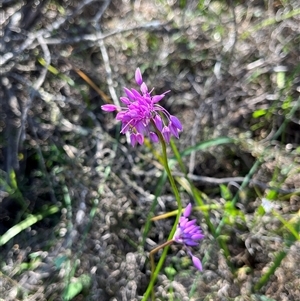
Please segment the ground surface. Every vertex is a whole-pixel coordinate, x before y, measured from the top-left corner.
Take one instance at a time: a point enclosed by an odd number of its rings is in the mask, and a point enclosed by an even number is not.
[[[171,90],[162,104],[182,121],[184,129],[176,143],[191,180],[205,206],[193,212],[207,237],[193,253],[203,259],[204,271],[197,272],[181,246],[173,245],[155,286],[156,300],[300,300],[300,244],[299,240],[300,146],[300,4],[296,1],[55,1],[26,2],[6,0],[2,3],[0,47],[1,82],[0,205],[0,300],[141,300],[150,279],[149,251],[167,240],[174,218],[149,223],[150,216],[177,210],[177,206],[169,184],[163,175],[163,168],[154,155],[161,149],[150,144],[132,148],[119,133],[119,126],[113,115],[102,112],[100,106],[105,103],[117,103],[124,86],[135,87],[134,70],[140,66],[145,81],[157,94]],[[190,202],[201,205],[192,195],[190,186],[178,164],[172,164],[184,206]],[[168,151],[173,159],[173,154],[169,146]]]

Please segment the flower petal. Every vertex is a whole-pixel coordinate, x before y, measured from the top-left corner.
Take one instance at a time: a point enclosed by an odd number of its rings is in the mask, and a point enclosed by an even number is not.
[[[131,133],[130,138],[130,140],[132,147],[136,147],[135,146],[137,142],[136,134],[135,133]]]
[[[144,82],[141,84],[141,88],[140,88],[142,93],[145,94],[149,93],[148,92],[148,87],[147,86]]]
[[[178,139],[179,139],[179,136],[177,127],[171,122],[170,121],[169,128],[170,130],[173,135]]]
[[[198,233],[193,235],[192,234],[191,239],[195,240],[199,240],[204,238],[204,236],[205,235]]]
[[[142,96],[136,89],[132,88],[131,90],[132,94],[136,97],[134,98],[142,98]]]
[[[136,135],[137,141],[141,146],[144,142],[144,136],[142,134],[138,133]]]
[[[149,135],[152,142],[157,143],[159,142],[159,139],[156,133],[152,132],[151,131]]]
[[[118,113],[117,112],[116,119],[122,121],[123,121],[125,117],[125,113],[126,112],[122,111]]]
[[[188,253],[191,255],[194,266],[200,271],[202,271],[202,264],[200,260],[200,259],[193,255],[191,254],[193,253]]]
[[[110,104],[105,104],[107,105],[102,105],[101,108],[103,111],[112,112],[118,109],[118,107],[114,105]]]
[[[186,227],[188,227],[192,225],[195,225],[197,221],[198,220],[194,219],[192,220],[191,220],[186,223]],[[197,226],[194,227],[197,228]]]
[[[156,114],[154,118],[153,119],[153,120],[155,124],[155,125],[160,132],[162,131],[163,127],[163,122],[161,117],[159,116],[161,115]]]
[[[164,127],[161,132],[162,132],[164,138],[167,143],[171,142],[170,141],[171,135],[171,133],[168,127],[166,126],[164,126]]]
[[[152,97],[152,102],[155,103],[159,102],[165,95],[163,94],[159,95],[156,95]]]
[[[135,77],[136,83],[140,86],[143,82],[142,76],[141,73],[140,68],[137,68],[135,72]]]
[[[147,128],[143,123],[142,121],[138,121],[135,126],[137,132],[143,135],[147,133]]]
[[[184,244],[187,246],[198,246],[199,243],[194,241],[191,239],[184,239]]]
[[[128,98],[134,101],[136,98],[135,96],[128,88],[124,87],[124,92],[127,94]]]
[[[192,209],[192,206],[190,202],[185,209],[184,214],[183,213],[184,217],[188,218],[191,213]]]
[[[175,125],[175,126],[178,130],[182,131],[183,129],[182,125],[178,118],[172,115],[171,114],[170,119],[173,125]]]
[[[130,105],[131,104],[130,100],[126,97],[120,97],[121,102],[122,102],[127,105]]]

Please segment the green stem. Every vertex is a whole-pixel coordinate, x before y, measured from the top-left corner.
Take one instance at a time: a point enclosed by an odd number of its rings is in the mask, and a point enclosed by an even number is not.
[[[279,267],[282,261],[285,257],[287,253],[284,251],[280,251],[276,257],[273,263],[269,268],[265,274],[261,277],[255,285],[254,288],[254,292],[258,292],[270,279],[270,277],[274,274],[275,270]]]
[[[158,252],[161,249],[166,247],[170,245],[175,241],[172,240],[168,240],[168,241],[150,251],[149,258],[150,256],[151,270],[151,277],[153,277],[155,271],[155,267],[154,254]],[[152,300],[155,300],[155,294],[153,290],[153,289],[151,290],[152,294]]]
[[[174,224],[168,238],[168,241],[172,240],[176,230],[178,224],[182,209],[182,204],[180,196],[174,179],[169,168],[165,141],[161,133],[156,127],[153,121],[152,120],[152,124],[155,129],[157,135],[158,135],[162,148],[162,156],[163,160],[162,161],[170,182],[176,201],[178,205],[178,210]],[[162,253],[162,255],[154,271],[151,276],[151,280],[150,281],[147,289],[143,297],[142,301],[146,301],[152,291],[154,284],[166,258],[169,247],[169,245],[167,245],[164,249]]]
[[[180,216],[182,208],[182,204],[180,196],[174,179],[169,168],[167,155],[166,148],[166,144],[160,132],[158,132],[159,134],[159,138],[162,145],[163,155],[163,164],[166,171],[175,196],[178,206],[178,214],[176,215]]]
[[[4,245],[10,240],[24,230],[45,218],[46,216],[54,214],[58,212],[60,208],[58,206],[52,205],[54,206],[48,207],[49,208],[43,210],[43,212],[38,214],[33,215],[29,215],[26,219],[20,222],[12,227],[5,233],[1,236],[0,237],[0,246]]]

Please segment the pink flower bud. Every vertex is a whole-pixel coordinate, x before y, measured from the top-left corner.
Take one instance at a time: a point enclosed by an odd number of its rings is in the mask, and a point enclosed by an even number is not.
[[[135,77],[136,83],[140,86],[143,82],[142,76],[141,73],[140,68],[137,68],[135,72]]]
[[[102,105],[101,108],[103,111],[112,112],[117,110],[118,108],[117,106],[110,104],[105,104],[107,105]]]

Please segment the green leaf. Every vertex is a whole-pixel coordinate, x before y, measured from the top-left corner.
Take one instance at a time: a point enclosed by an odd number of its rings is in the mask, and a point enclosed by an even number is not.
[[[179,2],[179,6],[182,10],[183,9],[186,7],[187,1],[185,0],[180,0]]]
[[[44,67],[47,68],[48,71],[57,76],[66,82],[71,86],[75,86],[75,83],[72,78],[69,77],[59,72],[59,70],[55,68],[55,67],[51,65],[47,65],[46,61],[42,58],[38,58],[38,62]]]
[[[165,270],[166,275],[170,278],[174,277],[176,275],[177,271],[172,267],[166,267]]]
[[[252,117],[254,118],[258,118],[262,116],[266,115],[267,111],[268,110],[260,109],[258,111],[257,109],[254,113],[253,111]]]
[[[24,220],[12,227],[5,233],[1,236],[0,237],[0,246],[4,245],[5,244],[11,239],[24,230],[41,220],[46,216],[51,215],[58,212],[60,208],[56,206],[52,206],[43,212],[44,213],[34,215],[30,215]]]
[[[271,200],[275,200],[277,198],[278,194],[278,192],[274,190],[271,190],[267,193],[266,198],[266,199]]]
[[[196,146],[188,147],[187,149],[180,153],[181,157],[189,155],[193,152],[196,151],[202,151],[208,148],[215,146],[226,144],[232,144],[236,142],[237,141],[233,139],[228,137],[219,137],[214,139],[213,139],[205,141],[206,142],[201,142],[195,145]]]
[[[198,3],[197,7],[199,10],[203,10],[205,7],[205,0],[200,0]]]
[[[220,185],[221,193],[222,198],[223,198],[227,201],[231,200],[232,199],[232,195],[231,192],[226,185],[222,184]]]
[[[281,107],[282,107],[282,109],[286,110],[291,108],[292,104],[292,102],[293,98],[290,96],[289,96],[285,98],[283,103]]]
[[[289,221],[287,221],[278,213],[274,210],[273,209],[273,214],[280,220],[285,227],[286,228],[287,228],[294,237],[295,239],[299,241],[300,240],[300,236],[298,232],[298,228],[296,222],[295,224],[295,228],[294,225],[293,220]]]
[[[89,288],[90,284],[91,284],[91,280],[90,276],[86,275],[82,275],[69,284],[65,290],[63,296],[63,300],[66,301],[72,300],[72,299],[84,290]]]
[[[264,214],[266,213],[264,208],[261,204],[257,209],[257,214],[260,216],[266,215]]]

